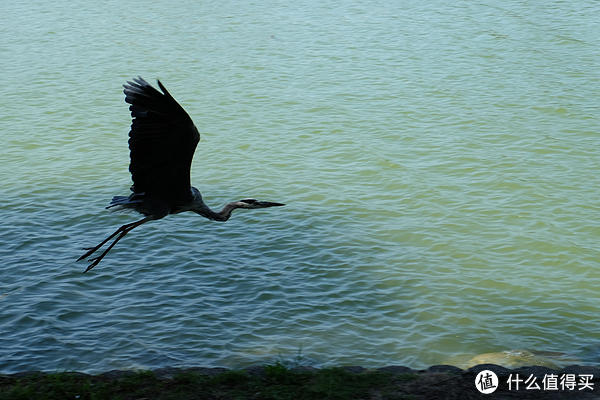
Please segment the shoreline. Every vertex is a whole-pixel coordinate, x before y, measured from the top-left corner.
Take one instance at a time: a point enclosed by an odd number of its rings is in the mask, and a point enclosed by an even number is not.
[[[541,376],[552,374],[556,375],[569,374],[590,374],[600,381],[600,367],[574,364],[558,370],[542,366],[524,366],[512,369],[495,364],[479,364],[467,369],[462,369],[457,366],[445,365],[433,365],[426,369],[413,369],[408,367],[395,365],[377,368],[366,368],[359,366],[343,366],[339,367],[350,373],[383,372],[396,374],[450,373],[455,375],[472,373],[476,374],[484,370],[491,370],[499,376],[507,376],[514,374]],[[264,365],[257,365],[239,369],[220,367],[164,367],[147,370],[112,370],[97,374],[91,374],[75,371],[54,371],[50,372],[33,370],[8,374],[0,373],[0,377],[6,377],[18,379],[34,375],[47,375],[59,373],[73,374],[78,376],[101,377],[112,379],[116,379],[142,372],[152,372],[159,380],[169,380],[182,373],[194,373],[202,375],[213,376],[234,371],[246,372],[250,375],[260,376],[264,374]],[[311,366],[299,366],[288,369],[297,372],[315,372],[337,367],[316,368]]]
[[[46,390],[50,382],[61,382],[72,385],[74,392],[82,393],[94,386],[106,391],[106,387],[127,387],[125,394],[123,389],[115,389],[119,396],[131,399],[130,394],[145,390],[143,398],[152,399],[171,398],[172,393],[181,393],[180,399],[192,398],[215,399],[230,399],[296,398],[292,397],[260,397],[259,394],[275,390],[302,395],[298,398],[316,398],[312,392],[332,382],[338,385],[338,391],[327,392],[336,396],[327,398],[351,399],[356,398],[385,400],[390,399],[446,399],[535,399],[541,397],[552,399],[600,399],[600,368],[593,366],[571,365],[558,370],[542,366],[528,366],[510,369],[494,364],[480,364],[465,370],[449,365],[435,365],[423,370],[417,370],[402,366],[390,366],[373,369],[368,369],[358,366],[331,367],[319,369],[309,366],[298,366],[290,369],[278,363],[274,365],[254,366],[237,370],[220,367],[195,367],[185,368],[165,367],[146,371],[114,370],[94,375],[78,372],[56,372],[28,371],[10,374],[0,374],[0,399],[20,398],[15,391],[21,386],[30,385],[37,398],[47,398],[37,390]],[[480,371],[493,371],[498,377],[495,391],[490,394],[481,394],[476,384]],[[361,396],[345,396],[339,391],[353,387]],[[211,392],[203,392],[212,385],[222,385]],[[255,393],[259,386],[263,392]]]

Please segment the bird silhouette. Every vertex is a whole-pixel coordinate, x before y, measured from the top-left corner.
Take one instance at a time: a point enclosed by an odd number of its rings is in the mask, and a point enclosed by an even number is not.
[[[131,196],[114,196],[107,209],[136,211],[144,215],[144,219],[121,226],[111,235],[97,246],[83,249],[88,251],[80,257],[79,261],[92,255],[115,236],[117,237],[101,255],[87,260],[92,262],[83,273],[88,272],[101,261],[114,246],[128,233],[135,228],[149,221],[162,219],[168,215],[192,211],[210,220],[219,221],[227,221],[235,209],[257,209],[286,205],[281,203],[269,202],[248,198],[228,203],[218,212],[212,210],[203,202],[200,190],[191,186],[190,171],[193,156],[200,137],[199,131],[188,114],[169,93],[158,79],[157,83],[162,93],[153,87],[140,77],[124,84],[125,101],[130,104],[132,123],[129,134],[130,162],[129,170],[132,176]]]

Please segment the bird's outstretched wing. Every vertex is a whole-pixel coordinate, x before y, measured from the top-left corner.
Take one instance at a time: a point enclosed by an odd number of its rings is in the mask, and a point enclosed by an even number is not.
[[[200,138],[199,132],[189,116],[158,80],[158,84],[163,93],[154,88],[143,79],[139,77],[124,84],[125,101],[130,104],[131,115],[133,119],[129,135],[130,163],[134,192],[161,198],[171,204],[175,204],[190,201],[192,197],[190,187],[190,168],[195,150]]]

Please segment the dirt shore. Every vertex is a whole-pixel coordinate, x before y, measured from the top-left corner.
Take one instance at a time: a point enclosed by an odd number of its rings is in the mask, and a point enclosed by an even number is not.
[[[535,366],[509,369],[493,364],[481,364],[466,370],[446,365],[433,366],[425,370],[415,370],[400,366],[392,366],[369,370],[359,366],[341,367],[344,371],[335,379],[347,380],[349,385],[356,381],[356,377],[381,375],[386,379],[373,384],[359,395],[348,395],[350,399],[370,399],[377,400],[396,399],[419,400],[442,399],[446,400],[485,399],[600,399],[600,368],[575,365],[558,370]],[[157,369],[146,375],[146,379],[151,379],[156,390],[149,396],[145,394],[144,399],[178,398],[172,394],[182,393],[182,398],[215,399],[244,398],[251,399],[264,398],[252,393],[230,397],[221,390],[222,396],[207,395],[203,393],[178,391],[178,386],[185,386],[189,389],[190,380],[180,378],[184,376],[197,376],[204,377],[203,386],[209,379],[225,376],[232,371],[225,368],[175,368],[167,367]],[[119,371],[115,370],[96,375],[92,375],[76,372],[63,373],[72,381],[81,382],[81,385],[116,383],[137,375],[132,371]],[[41,380],[50,375],[36,370],[8,375],[0,375],[0,399],[11,399],[10,393],[20,382]],[[287,385],[292,388],[289,377],[284,378],[280,371],[274,375],[272,366],[257,366],[242,370],[244,376],[248,376],[256,382],[262,382],[266,388],[270,385]],[[288,370],[284,369],[286,373],[316,378],[325,371],[307,366],[301,366]],[[492,371],[498,378],[494,385],[490,379],[487,386],[496,386],[492,394],[482,394],[477,387],[485,388],[486,380],[479,379],[481,371]],[[134,394],[120,393],[119,398],[138,398]],[[302,391],[304,386],[296,386],[297,390]],[[296,398],[310,398],[300,395]],[[487,372],[483,377],[491,377]],[[263,397],[267,398],[285,398],[283,397]],[[332,398],[346,398],[338,396]]]

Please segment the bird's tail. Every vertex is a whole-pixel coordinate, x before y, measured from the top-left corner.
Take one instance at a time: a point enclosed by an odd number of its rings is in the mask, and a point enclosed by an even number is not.
[[[139,202],[139,200],[130,201],[130,197],[126,196],[114,196],[110,203],[111,204],[105,208],[107,209],[111,209],[111,212],[130,212],[135,211],[132,205]]]

